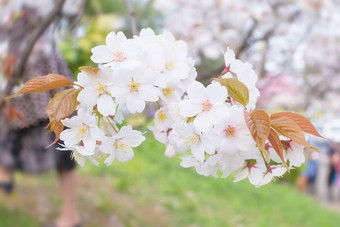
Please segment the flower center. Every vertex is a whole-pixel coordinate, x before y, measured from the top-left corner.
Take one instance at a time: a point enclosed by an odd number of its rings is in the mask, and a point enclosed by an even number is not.
[[[114,53],[115,59],[116,61],[121,62],[125,60],[125,57],[123,52],[119,51],[118,51]]]
[[[184,142],[185,146],[189,147],[190,146],[197,143],[198,142],[200,137],[198,136],[200,135],[196,134],[190,137],[186,137],[186,140]]]
[[[98,82],[98,84],[96,85],[98,85],[96,90],[97,90],[99,94],[101,94],[105,92],[106,89],[107,88]]]
[[[209,101],[210,100],[206,100],[206,101],[202,103],[202,110],[205,111],[209,111],[211,109],[212,105]]]
[[[175,90],[174,88],[169,87],[164,89],[163,90],[163,94],[166,96],[172,96]]]
[[[75,151],[74,150],[71,154],[71,159],[74,160],[78,160],[83,156],[81,154]]]
[[[167,118],[168,120],[167,114],[164,112],[162,111],[158,114],[157,119],[158,120],[162,122],[164,122]]]
[[[129,86],[130,87],[130,91],[131,93],[139,91],[138,90],[138,84],[134,82],[133,77],[132,79]]]
[[[119,150],[125,152],[123,153],[127,153],[127,150],[129,146],[127,144],[120,142],[118,146],[118,148]]]
[[[88,126],[87,125],[83,125],[79,131],[78,134],[78,139],[82,138],[86,138],[88,135],[88,131],[87,133]]]
[[[225,128],[224,132],[227,137],[231,137],[235,136],[235,135],[237,131],[237,129],[233,126],[229,125]]]
[[[166,65],[166,69],[170,70],[173,69],[174,65],[173,61],[171,59]]]

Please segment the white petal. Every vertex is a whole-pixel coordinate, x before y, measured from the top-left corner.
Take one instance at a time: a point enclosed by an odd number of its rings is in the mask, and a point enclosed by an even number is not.
[[[126,97],[127,97],[129,93],[129,89],[125,87],[113,87],[111,90],[111,95],[114,97],[116,97],[116,102],[120,104],[121,104],[125,103],[126,99]]]
[[[226,101],[228,95],[226,87],[220,85],[220,83],[212,83],[207,87],[207,91],[209,98],[209,100],[213,103],[222,103]]]
[[[144,110],[145,106],[145,101],[138,96],[140,95],[129,95],[127,98],[126,103],[127,109],[128,109],[130,113],[136,113],[136,112],[140,113]]]
[[[174,157],[176,153],[175,147],[173,145],[169,144],[166,146],[165,155],[166,156],[170,158]]]
[[[88,107],[91,108],[97,103],[98,95],[97,91],[91,88],[86,88],[82,90],[78,93],[77,100],[82,104],[83,104]]]
[[[97,108],[99,112],[100,113],[104,116],[114,115],[116,111],[116,106],[117,106],[114,102],[112,97],[106,94],[102,94],[98,99],[97,104]]]
[[[203,84],[200,83],[195,81],[189,86],[187,92],[190,100],[196,100],[200,101],[207,97],[206,90],[206,89]]]
[[[202,132],[206,132],[210,130],[213,126],[212,119],[209,118],[208,112],[202,112],[198,114],[195,119],[194,122],[195,127],[196,127]]]
[[[63,142],[64,141],[65,146],[73,146],[79,143],[80,141],[80,139],[75,132],[75,130],[67,129],[62,132],[61,131],[60,138]]]
[[[115,154],[114,153],[110,153],[112,154],[107,158],[105,159],[104,163],[108,165],[107,166],[111,165],[112,163],[115,159]]]
[[[71,118],[67,118],[63,120],[61,120],[62,124],[67,127],[72,128],[80,126],[82,123],[82,122],[79,116],[74,116]]]
[[[159,89],[153,86],[149,85],[141,85],[138,90],[138,92],[141,98],[147,101],[154,102],[158,100],[159,99],[160,91]]]
[[[106,45],[109,49],[113,51],[116,47],[115,43],[116,41],[116,36],[115,32],[111,32],[107,35],[106,40]]]
[[[179,103],[180,113],[182,115],[185,117],[190,117],[194,116],[202,111],[202,107],[200,103],[193,102],[189,100],[184,100]]]
[[[113,145],[114,141],[110,136],[110,138],[103,140],[101,145],[99,147],[100,151],[106,154],[111,154],[113,151]]]
[[[82,86],[86,88],[87,87],[95,87],[97,80],[96,82],[96,78],[95,75],[91,73],[86,71],[83,71],[78,74],[78,83]]]
[[[205,154],[204,147],[202,142],[198,142],[197,144],[194,144],[191,148],[192,153],[195,158],[199,161],[202,162],[204,160]]]
[[[105,46],[103,45],[99,45],[101,46],[94,47],[91,51],[93,55],[91,56],[91,60],[95,63],[107,63],[113,61],[114,57],[113,53]]]
[[[77,146],[77,149],[76,149],[79,154],[80,152],[80,154],[85,156],[89,156],[94,154],[94,150],[90,151],[86,149],[84,148],[86,147],[81,146]]]
[[[83,141],[85,149],[89,151],[90,152],[95,150],[96,140],[94,138],[90,137],[83,139]]]
[[[145,139],[144,135],[143,137],[142,134],[142,133],[136,130],[132,130],[128,136],[123,139],[125,143],[129,144],[132,147],[136,147],[140,145]]]
[[[111,68],[107,67],[103,67],[105,66],[101,67],[97,74],[97,77],[101,84],[103,84],[105,86],[111,85],[113,81],[113,70]]]

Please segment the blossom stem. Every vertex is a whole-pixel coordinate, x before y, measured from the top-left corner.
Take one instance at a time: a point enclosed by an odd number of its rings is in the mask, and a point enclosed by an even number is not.
[[[118,133],[118,129],[116,127],[116,125],[115,127],[113,123],[112,125],[112,123],[109,118],[110,117],[106,117],[108,121],[111,126],[115,131],[117,133]]]
[[[108,129],[106,124],[104,120],[103,122],[103,124],[105,131],[110,135],[108,136],[112,136],[112,135]]]

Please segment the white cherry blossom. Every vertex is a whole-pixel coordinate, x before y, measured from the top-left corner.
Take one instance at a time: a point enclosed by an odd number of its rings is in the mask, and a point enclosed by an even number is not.
[[[215,148],[212,143],[211,141],[212,141],[211,135],[207,134],[203,134],[191,123],[189,123],[185,125],[181,124],[177,124],[173,126],[174,136],[174,141],[176,145],[176,147],[180,149],[180,151],[184,152],[189,149],[191,149],[191,151],[195,158],[200,161],[203,161],[205,157],[205,153],[210,154],[216,153],[215,152]]]
[[[79,93],[77,99],[82,105],[88,108],[92,108],[96,105],[99,112],[104,116],[115,115],[117,105],[112,98],[110,93],[112,88],[113,82],[112,69],[105,67],[103,67],[99,69],[83,69],[78,75],[78,84],[84,87]]]
[[[138,58],[141,50],[139,45],[137,44],[135,40],[127,39],[123,32],[114,33],[116,32],[110,32],[106,38],[106,45],[102,45],[95,47],[91,50],[92,54],[91,59],[93,62],[106,65],[114,68],[120,65],[124,65],[127,66],[136,64],[138,62]]]
[[[204,132],[208,131],[213,127],[215,119],[219,118],[219,115],[224,114],[228,109],[225,103],[227,96],[227,88],[223,87],[218,83],[213,83],[205,88],[201,83],[197,82],[193,82],[187,89],[188,96],[188,100],[184,100],[180,102],[180,112],[182,116],[188,117],[192,117],[196,116],[194,120],[194,123],[197,128]]]
[[[141,112],[144,110],[146,101],[154,102],[158,100],[160,94],[160,90],[153,85],[153,81],[154,73],[142,65],[140,65],[131,69],[121,68],[114,73],[114,84],[111,91],[112,96],[116,97],[116,102],[120,104],[126,104],[128,110],[132,113]]]
[[[97,127],[97,122],[95,117],[91,115],[87,112],[78,111],[78,115],[62,120],[64,126],[69,128],[60,133],[60,138],[64,143],[66,147],[71,147],[77,145],[81,143],[88,152],[94,152],[96,145],[96,141],[102,139],[105,133]]]
[[[218,138],[220,151],[226,153],[231,154],[240,151],[253,151],[255,148],[255,143],[252,137],[244,118],[243,108],[236,106],[232,106],[228,112],[222,113],[220,117],[217,121],[215,128],[213,129],[215,134]]]
[[[133,130],[131,125],[127,126],[123,126],[118,133],[111,136],[103,140],[101,145],[99,147],[100,151],[106,154],[109,154],[109,157],[105,161],[106,165],[111,165],[116,158],[120,162],[125,162],[132,159],[134,156],[133,147],[139,146],[145,139],[141,132],[136,130]]]

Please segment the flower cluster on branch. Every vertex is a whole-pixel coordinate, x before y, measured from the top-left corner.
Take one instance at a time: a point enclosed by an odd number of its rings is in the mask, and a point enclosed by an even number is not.
[[[128,40],[122,32],[111,32],[106,38],[106,44],[92,48],[92,61],[98,64],[98,68],[81,67],[77,82],[73,82],[60,75],[50,75],[39,77],[27,82],[23,88],[16,94],[36,92],[74,84],[74,87],[56,94],[51,100],[47,108],[50,121],[50,128],[63,143],[60,149],[73,151],[74,158],[82,167],[87,159],[95,163],[104,157],[104,163],[111,165],[113,161],[126,162],[134,157],[133,148],[139,146],[145,139],[142,132],[133,129],[131,125],[123,125],[124,115],[144,112],[147,102],[157,102],[158,109],[155,114],[153,126],[149,126],[156,139],[166,145],[165,156],[172,157],[178,152],[182,158],[181,167],[194,167],[199,174],[225,177],[234,172],[235,182],[246,178],[257,187],[267,183],[273,179],[281,176],[292,168],[300,166],[304,162],[303,147],[313,148],[306,141],[304,132],[321,137],[310,122],[302,116],[294,113],[282,112],[269,115],[264,110],[254,110],[259,93],[255,85],[257,78],[251,64],[236,59],[233,51],[229,49],[224,53],[225,70],[206,87],[195,79],[197,75],[193,60],[188,55],[188,48],[186,42],[176,40],[172,34],[167,32],[157,35],[150,28],[141,30],[140,35]],[[78,112],[69,119],[74,110]]]

